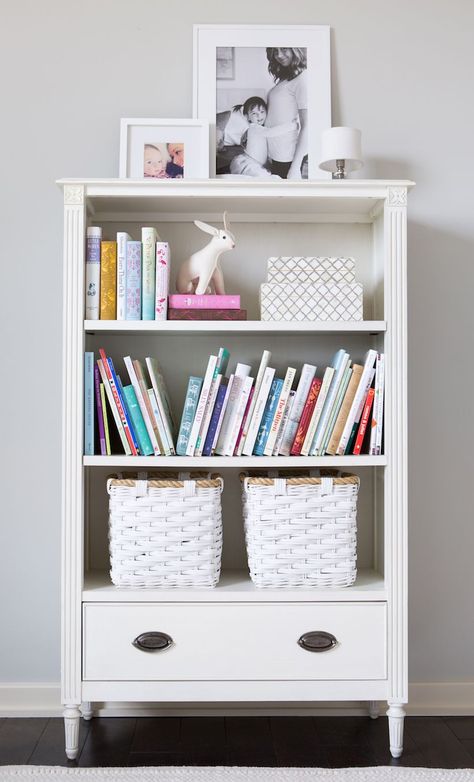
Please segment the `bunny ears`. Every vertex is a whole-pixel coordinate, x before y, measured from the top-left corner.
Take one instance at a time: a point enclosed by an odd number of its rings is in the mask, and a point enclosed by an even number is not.
[[[218,236],[219,232],[219,229],[210,225],[199,220],[195,220],[194,223],[199,229],[205,232],[214,236]],[[227,218],[227,212],[223,212],[223,218],[224,228],[226,231],[230,231],[230,224]]]

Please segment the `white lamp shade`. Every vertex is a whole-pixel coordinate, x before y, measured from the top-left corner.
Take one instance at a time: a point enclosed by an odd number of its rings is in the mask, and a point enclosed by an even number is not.
[[[361,148],[361,131],[355,128],[341,127],[333,127],[323,131],[321,138],[321,160],[319,167],[324,170],[334,172],[337,170],[336,160],[345,160],[345,167],[346,173],[361,168],[363,164]]]

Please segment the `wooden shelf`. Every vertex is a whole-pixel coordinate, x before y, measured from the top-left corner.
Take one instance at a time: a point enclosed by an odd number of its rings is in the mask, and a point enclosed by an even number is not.
[[[216,588],[179,588],[165,589],[116,587],[111,583],[109,573],[100,571],[92,571],[85,574],[82,598],[84,602],[158,602],[226,602],[230,601],[249,602],[337,602],[386,601],[387,593],[383,576],[374,570],[359,570],[355,584],[350,587],[330,589],[318,588],[259,588],[254,585],[246,571],[240,570],[224,570]]]
[[[119,468],[130,467],[138,470],[146,467],[179,469],[183,468],[199,470],[205,468],[213,469],[229,467],[244,469],[273,468],[309,468],[328,467],[347,468],[375,466],[386,466],[387,462],[386,456],[370,456],[366,455],[354,456],[290,457],[280,456],[276,457],[242,456],[227,457],[223,456],[196,457],[174,456],[128,456],[122,455],[100,456],[83,456],[83,465],[87,467],[100,467]]]
[[[386,331],[386,322],[382,320],[368,321],[307,321],[295,322],[273,321],[113,321],[99,320],[95,321],[85,320],[84,325],[84,332],[91,334],[97,333],[106,334],[163,334],[167,335],[184,334],[208,334],[235,333],[243,335],[268,334],[344,334],[359,333],[378,334]]]

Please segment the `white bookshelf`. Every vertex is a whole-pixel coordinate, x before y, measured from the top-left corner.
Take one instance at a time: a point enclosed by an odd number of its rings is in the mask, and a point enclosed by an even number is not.
[[[373,716],[376,701],[387,701],[391,752],[396,758],[402,752],[404,705],[407,701],[406,324],[406,219],[408,182],[349,180],[316,182],[84,180],[60,180],[64,193],[64,339],[62,599],[62,689],[68,758],[77,755],[80,708],[90,718],[95,701],[164,701],[174,703],[208,702],[210,707],[238,700],[242,703],[344,700],[365,700]],[[177,419],[180,415],[188,376],[203,371],[209,355],[222,345],[229,348],[232,359],[256,365],[264,348],[270,349],[277,370],[310,361],[324,367],[338,347],[345,347],[354,361],[360,361],[369,347],[385,351],[387,372],[383,456],[333,457],[140,457],[83,455],[83,351],[103,347],[120,369],[123,355],[159,357]],[[343,589],[257,589],[248,577],[242,533],[239,476],[241,469],[318,466],[354,470],[361,479],[358,513],[358,576],[354,586]],[[112,585],[108,574],[106,477],[112,472],[154,468],[217,470],[223,477],[224,551],[222,577],[216,589],[120,589]],[[250,320],[222,322],[187,321],[145,322],[84,321],[85,232],[87,225],[102,225],[106,239],[122,228],[138,238],[139,225],[154,224],[171,245],[174,267],[202,241],[192,220],[220,221],[224,207],[228,211],[237,240],[237,249],[222,259],[228,291],[240,292]],[[272,255],[352,255],[364,290],[364,320],[355,322],[262,322],[258,320],[258,288],[265,276],[266,258]],[[146,655],[129,647],[137,632],[155,629],[182,637],[175,655]],[[340,644],[328,654],[309,654],[297,646],[297,632],[325,629],[335,634]],[[202,641],[203,652],[192,639],[191,626]],[[249,649],[239,651],[240,637],[248,639]]]

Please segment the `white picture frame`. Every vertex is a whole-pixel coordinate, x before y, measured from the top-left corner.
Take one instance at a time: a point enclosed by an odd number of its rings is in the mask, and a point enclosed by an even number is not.
[[[189,179],[209,179],[209,123],[203,119],[139,118],[122,118],[120,124],[120,144],[119,177],[126,178],[159,180],[180,178]],[[145,163],[144,154],[146,145],[150,152],[147,171],[153,173],[145,173]],[[180,145],[184,145],[184,167],[177,165],[182,161]],[[162,167],[165,163],[164,174]]]
[[[231,113],[232,95],[236,95],[236,105],[243,104],[246,90],[252,92],[252,80],[259,83],[260,93],[264,99],[265,85],[271,77],[275,87],[276,77],[268,73],[269,62],[259,54],[259,70],[253,67],[253,60],[257,55],[256,49],[262,49],[268,58],[267,47],[292,51],[304,50],[306,58],[305,65],[307,112],[307,165],[303,177],[313,180],[327,179],[331,176],[319,168],[321,136],[322,131],[331,126],[330,41],[330,27],[325,25],[235,25],[195,24],[194,28],[193,49],[193,117],[208,121],[210,129],[210,177],[220,176],[216,166],[216,116],[217,120],[219,145],[223,144],[222,137],[221,119],[227,104],[227,114]],[[227,75],[218,85],[216,62],[218,50],[224,47],[234,47],[234,85]],[[249,175],[226,172],[224,176],[241,178]],[[272,96],[267,91],[267,105],[269,109]],[[252,62],[245,63],[248,56]],[[294,48],[288,50],[288,43]],[[251,177],[260,175],[251,173]]]

